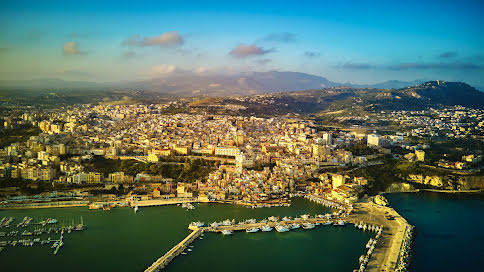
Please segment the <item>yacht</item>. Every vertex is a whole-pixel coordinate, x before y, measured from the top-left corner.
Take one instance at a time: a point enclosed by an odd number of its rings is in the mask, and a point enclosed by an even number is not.
[[[273,228],[268,225],[265,225],[261,227],[261,230],[265,232],[269,232],[272,231]]]
[[[316,226],[314,224],[310,223],[306,223],[301,226],[305,229],[312,229]]]
[[[292,223],[294,224],[290,224],[289,227],[291,229],[296,229],[300,228],[300,225],[296,223]]]
[[[346,224],[347,223],[343,220],[338,220],[334,222],[334,226],[345,226]]]
[[[332,222],[330,221],[326,221],[328,222],[323,223],[323,226],[327,226],[332,224]]]
[[[255,219],[247,219],[249,220],[245,220],[245,224],[254,224],[258,221]]]
[[[245,232],[250,233],[254,233],[259,231],[259,228],[249,228],[245,230],[247,231]]]
[[[234,233],[233,231],[229,230],[222,230],[222,234],[225,235],[230,235]]]
[[[223,220],[222,225],[227,226],[232,225],[232,221],[231,221],[228,219],[224,221]]]
[[[280,225],[279,225],[275,226],[275,227],[278,232],[285,232],[289,231],[289,228],[285,227],[287,226]]]
[[[283,221],[287,221],[291,220],[291,218],[286,216],[282,218]]]
[[[204,225],[204,223],[199,221],[195,222],[191,222],[190,225],[190,226],[203,227]]]
[[[268,220],[275,222],[278,221],[278,218],[274,216],[270,216],[272,217],[268,217]]]
[[[310,217],[310,215],[308,214],[305,214],[301,215],[301,218],[304,219],[309,219]]]

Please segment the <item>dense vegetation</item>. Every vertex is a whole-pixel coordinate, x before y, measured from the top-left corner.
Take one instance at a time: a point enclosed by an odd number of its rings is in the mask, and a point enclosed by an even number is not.
[[[17,128],[0,130],[0,148],[3,148],[15,142],[23,142],[27,140],[32,136],[39,135],[41,132],[40,128],[36,127],[31,126],[33,125],[23,125]]]
[[[85,164],[87,171],[96,171],[102,173],[106,178],[109,173],[118,172],[124,172],[130,175],[135,175],[139,173],[145,173],[151,175],[161,175],[165,178],[171,178],[176,181],[191,182],[198,180],[205,180],[210,172],[211,172],[221,163],[201,159],[173,158],[172,161],[157,163],[144,163],[133,160],[112,160],[101,157],[95,157],[95,159],[90,162]]]

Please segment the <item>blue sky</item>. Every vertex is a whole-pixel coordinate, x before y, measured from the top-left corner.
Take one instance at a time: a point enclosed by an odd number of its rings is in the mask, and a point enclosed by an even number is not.
[[[484,12],[484,1],[424,1],[298,1],[294,3],[282,1],[135,1],[25,1],[0,1],[0,79],[61,78],[71,80],[107,81],[128,80],[153,77],[176,73],[225,73],[245,71],[265,71],[274,70],[303,72],[326,77],[337,82],[371,83],[389,80],[439,79],[461,81],[484,87],[484,24],[481,16]]]

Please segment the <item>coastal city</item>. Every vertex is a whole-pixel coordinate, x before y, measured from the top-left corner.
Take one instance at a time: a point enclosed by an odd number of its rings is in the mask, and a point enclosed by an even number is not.
[[[379,1],[301,1],[286,3],[267,1],[93,1],[1,1],[0,6],[0,178],[0,266],[2,271],[147,272],[211,271],[216,272],[318,271],[347,272],[479,271],[484,267],[482,255],[484,194],[484,44],[482,21],[484,1]]]
[[[82,105],[45,112],[32,110],[3,117],[5,130],[32,127],[39,133],[23,141],[11,143],[2,150],[1,177],[16,181],[11,187],[2,188],[2,208],[70,207],[87,206],[91,209],[109,210],[116,207],[132,207],[136,213],[140,208],[177,204],[189,211],[196,208],[195,203],[229,203],[251,208],[283,207],[290,206],[292,197],[303,196],[340,212],[331,214],[290,218],[271,218],[237,224],[231,220],[210,224],[206,230],[202,222],[192,222],[194,232],[169,254],[160,258],[148,271],[163,268],[177,254],[185,254],[190,242],[206,231],[221,231],[224,235],[232,234],[234,229],[217,227],[233,225],[248,232],[276,230],[281,233],[302,226],[305,230],[320,224],[344,225],[349,221],[359,229],[370,227],[378,232],[378,236],[370,241],[371,251],[360,259],[360,271],[383,264],[391,271],[404,271],[407,267],[406,256],[412,236],[412,227],[389,207],[382,214],[380,220],[368,219],[368,214],[377,215],[371,206],[388,207],[388,201],[381,195],[366,201],[372,181],[370,176],[358,175],[358,169],[383,165],[388,155],[395,161],[410,163],[429,163],[426,155],[432,148],[432,143],[415,143],[411,138],[434,136],[440,133],[449,138],[463,131],[462,137],[483,134],[483,111],[458,107],[449,109],[414,112],[400,112],[378,113],[374,119],[367,116],[359,120],[371,123],[377,121],[401,122],[414,129],[379,135],[370,125],[365,133],[360,126],[355,129],[345,130],[323,128],[314,120],[291,117],[264,117],[203,114],[164,114],[163,110],[174,105],[171,101],[167,104],[103,105]],[[453,168],[477,171],[482,160],[481,152],[465,154]],[[383,253],[376,243],[382,233],[388,237],[381,238],[388,243],[391,237],[401,246]],[[428,184],[437,189],[445,189],[443,182],[411,175],[410,182]],[[38,182],[49,182],[52,186],[36,195],[27,195],[26,191],[40,190]],[[125,171],[105,172],[116,164],[125,167]],[[434,167],[447,168],[440,158]],[[65,230],[85,227],[72,225]],[[4,217],[4,222],[7,226],[9,218]],[[62,242],[62,236],[57,243],[57,248]],[[341,121],[356,120],[350,117]],[[184,177],[177,170],[187,173]],[[96,169],[101,164],[105,169]],[[392,222],[398,217],[398,224]]]

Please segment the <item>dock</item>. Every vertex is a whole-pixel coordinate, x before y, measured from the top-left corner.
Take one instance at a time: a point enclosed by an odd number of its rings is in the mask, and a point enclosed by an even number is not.
[[[192,203],[199,202],[197,198],[173,198],[171,199],[156,199],[148,200],[132,201],[130,204],[131,207],[147,207],[154,206],[173,205],[187,203]]]
[[[221,225],[217,227],[200,227],[206,232],[213,232],[215,233],[224,231],[222,230],[239,231],[244,231],[250,228],[257,228],[261,229],[262,227],[267,225],[271,227],[276,227],[274,226],[280,225],[299,224],[299,225],[311,223],[312,224],[318,223],[323,224],[328,222],[332,222],[339,219],[338,218],[334,219],[320,218],[310,218],[306,219],[295,219],[276,221],[259,222],[248,224],[239,224],[225,225]]]
[[[193,230],[187,237],[161,257],[155,261],[152,265],[145,270],[145,272],[149,272],[158,271],[162,269],[168,265],[170,261],[183,252],[188,246],[188,245],[201,235],[204,231],[204,230],[200,228],[196,228],[198,229]]]

